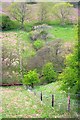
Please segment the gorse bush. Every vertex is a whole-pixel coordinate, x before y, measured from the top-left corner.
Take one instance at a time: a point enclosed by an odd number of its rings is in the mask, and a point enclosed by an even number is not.
[[[33,45],[36,50],[41,49],[39,48],[43,47],[44,43],[42,40],[36,40]]]
[[[56,71],[55,73],[53,65],[50,61],[49,63],[45,64],[43,67],[42,73],[44,77],[44,79],[47,83],[54,82],[56,79]]]
[[[25,76],[24,74],[24,79],[22,80],[23,84],[32,86],[33,89],[34,85],[34,84],[39,82],[39,74],[35,71],[37,70],[30,70]]]

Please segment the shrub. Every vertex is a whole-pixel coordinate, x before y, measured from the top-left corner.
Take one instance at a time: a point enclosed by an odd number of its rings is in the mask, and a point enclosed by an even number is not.
[[[42,71],[43,73],[44,79],[49,83],[55,81],[56,75],[56,71],[55,73],[53,65],[50,61],[49,63],[45,64]]]
[[[11,20],[9,16],[5,15],[1,15],[3,16],[0,16],[0,28],[1,30],[5,30],[18,29],[20,28],[20,23],[14,20],[14,21]]]
[[[31,85],[33,89],[35,83],[38,83],[39,81],[39,74],[35,71],[37,70],[31,70],[26,74],[28,75],[24,75],[24,78],[22,82],[23,82],[23,84],[27,85]]]
[[[10,30],[11,28],[12,21],[10,20],[9,16],[5,15],[1,15],[3,16],[0,16],[0,22],[2,19],[1,29],[4,30]]]
[[[42,46],[43,48],[44,42],[41,40],[36,40],[33,45],[35,46],[33,47],[37,50],[41,48]]]

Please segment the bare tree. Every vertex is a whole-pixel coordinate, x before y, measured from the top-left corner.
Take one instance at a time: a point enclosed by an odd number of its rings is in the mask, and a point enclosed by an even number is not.
[[[51,5],[51,3],[48,3],[42,2],[38,4],[40,5],[39,12],[39,19],[42,23],[43,22],[47,21],[49,17],[49,12],[50,14],[49,10]]]
[[[69,3],[63,3],[65,2],[61,3],[56,3],[53,7],[53,13],[56,17],[56,18],[60,20],[61,24],[64,25],[66,21],[68,21],[70,17],[73,13],[72,9],[73,11],[72,7],[73,9],[73,5]]]
[[[17,2],[19,3],[16,2],[14,3],[13,3],[9,6],[9,10],[12,17],[16,20],[21,23],[21,27],[22,29],[25,21],[25,18],[26,20],[29,12],[28,6],[27,6],[26,2]]]

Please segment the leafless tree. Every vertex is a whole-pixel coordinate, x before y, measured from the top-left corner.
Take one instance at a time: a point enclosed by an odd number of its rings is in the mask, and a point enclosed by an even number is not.
[[[16,3],[12,3],[9,7],[9,10],[12,17],[16,20],[21,23],[21,28],[23,28],[24,23],[25,19],[27,19],[28,18],[29,10],[26,2],[14,2]]]

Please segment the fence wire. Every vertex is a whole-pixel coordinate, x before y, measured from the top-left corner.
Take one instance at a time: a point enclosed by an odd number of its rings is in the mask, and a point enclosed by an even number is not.
[[[64,95],[60,93],[61,94],[54,94],[53,92],[54,98],[54,108],[58,108],[61,112],[62,109],[63,111],[68,110],[68,94],[64,94]],[[48,107],[52,107],[52,94],[47,94],[46,92],[42,92],[42,101],[41,100],[41,92],[34,91],[34,95],[36,96],[39,101],[41,101],[44,105]],[[78,112],[79,114],[80,106],[80,101],[76,98],[78,98],[78,94],[73,94],[71,93],[69,94],[70,98],[70,111]]]

